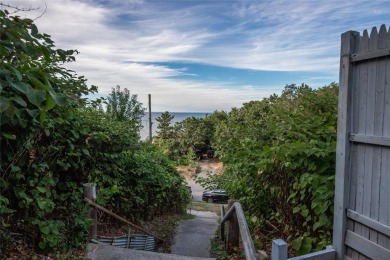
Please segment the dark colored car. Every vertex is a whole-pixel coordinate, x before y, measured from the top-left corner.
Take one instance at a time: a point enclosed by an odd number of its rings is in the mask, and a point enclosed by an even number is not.
[[[215,150],[213,148],[209,148],[207,151],[207,157],[209,158],[213,158],[215,153]]]
[[[218,202],[227,203],[227,202],[229,198],[226,191],[222,189],[216,189],[214,190],[208,191],[204,191],[202,196],[202,200],[207,202],[210,203]]]
[[[196,158],[199,158],[197,159],[202,160],[203,158],[203,154],[202,150],[198,149],[197,148],[194,152]]]

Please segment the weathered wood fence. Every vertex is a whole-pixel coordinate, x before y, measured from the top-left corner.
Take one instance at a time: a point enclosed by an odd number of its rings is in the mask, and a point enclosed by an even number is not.
[[[333,245],[337,253],[337,259],[343,259],[347,258],[363,260],[368,259],[390,259],[390,32],[383,24],[378,33],[377,28],[373,28],[370,34],[365,30],[362,36],[357,32],[351,31],[342,34],[340,73],[340,82],[337,145],[335,207],[335,212]]]

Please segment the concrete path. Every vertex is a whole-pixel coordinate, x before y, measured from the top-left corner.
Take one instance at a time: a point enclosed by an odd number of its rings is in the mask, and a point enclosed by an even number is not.
[[[88,255],[86,259],[91,260],[212,260],[209,258],[203,258],[183,256],[168,254],[151,252],[139,250],[135,250],[123,248],[116,247],[108,245],[96,244],[90,243],[88,246]]]
[[[217,215],[211,212],[197,211],[192,210],[190,213],[196,217],[193,219],[180,221],[178,226],[176,229],[176,235],[174,241],[174,243],[171,247],[171,253],[177,255],[189,256],[198,257],[210,257],[211,241],[215,234],[218,225],[217,220]]]

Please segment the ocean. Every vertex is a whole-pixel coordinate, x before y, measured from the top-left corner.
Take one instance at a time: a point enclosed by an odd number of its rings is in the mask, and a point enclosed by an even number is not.
[[[172,120],[172,124],[173,126],[176,122],[180,122],[187,118],[192,117],[203,118],[207,116],[205,115],[209,115],[212,113],[203,113],[183,112],[170,112],[171,115],[174,115],[174,118]],[[143,127],[140,132],[141,138],[141,140],[144,140],[149,137],[149,113],[146,111],[144,116],[142,120],[142,123]],[[157,117],[162,116],[160,115],[164,112],[152,112],[152,133],[153,137],[156,134],[158,122],[156,120]]]

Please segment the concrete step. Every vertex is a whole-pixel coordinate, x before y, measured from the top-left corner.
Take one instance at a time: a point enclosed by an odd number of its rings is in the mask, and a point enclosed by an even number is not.
[[[210,258],[196,257],[168,254],[152,252],[139,250],[135,250],[123,248],[116,247],[108,245],[88,243],[88,259],[95,260],[150,260],[192,260],[215,260],[215,258]]]

